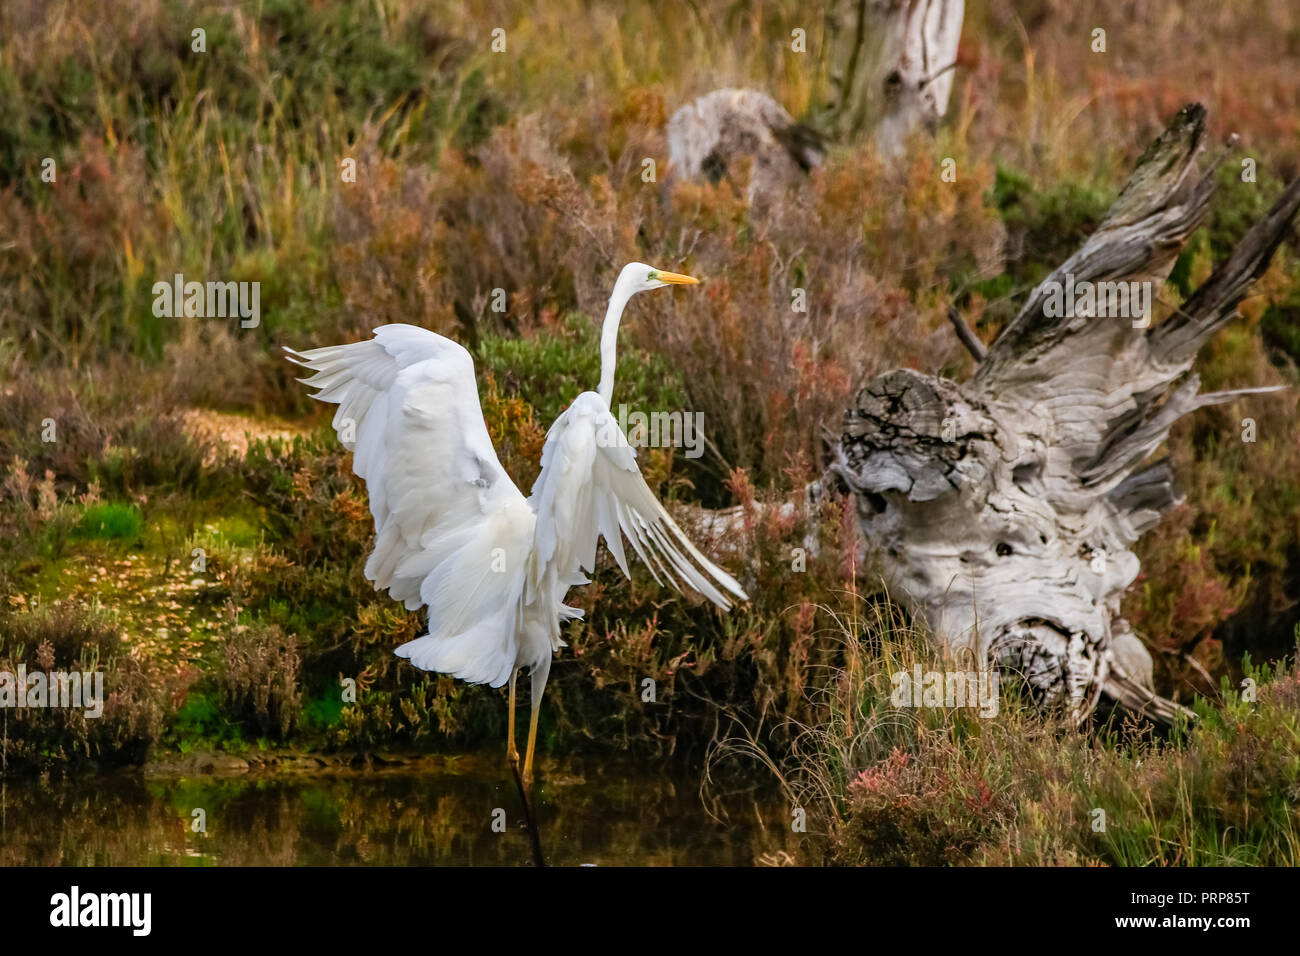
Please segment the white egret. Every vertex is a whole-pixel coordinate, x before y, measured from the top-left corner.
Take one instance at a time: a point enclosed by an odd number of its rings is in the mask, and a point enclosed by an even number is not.
[[[588,583],[600,536],[625,575],[630,576],[621,537],[623,533],[657,581],[694,589],[725,610],[746,594],[731,576],[708,560],[691,542],[658,501],[638,470],[634,451],[611,412],[617,332],[623,310],[633,294],[676,284],[695,284],[699,280],[632,262],[620,271],[600,335],[601,373],[597,390],[580,393],[551,426],[543,449],[541,473],[527,500],[499,464],[482,415],[471,356],[460,344],[428,330],[401,323],[377,327],[372,340],[299,352],[285,347],[289,358],[316,373],[301,381],[320,390],[313,397],[339,406],[332,422],[342,443],[354,453],[353,469],[367,484],[376,542],[364,568],[367,578],[411,610],[428,607],[428,633],[395,649],[416,667],[495,687],[509,683],[508,762],[519,773],[515,736],[515,681],[520,668],[530,669],[531,714],[522,779],[531,781],[539,708],[563,622],[582,617],[582,611],[562,603],[569,587]]]

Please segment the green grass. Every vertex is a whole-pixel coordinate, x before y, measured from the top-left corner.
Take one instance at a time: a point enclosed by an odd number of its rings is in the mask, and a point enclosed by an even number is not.
[[[92,506],[86,509],[81,519],[73,529],[73,535],[77,537],[104,540],[124,540],[133,541],[140,537],[144,525],[138,506],[115,502],[111,502]]]

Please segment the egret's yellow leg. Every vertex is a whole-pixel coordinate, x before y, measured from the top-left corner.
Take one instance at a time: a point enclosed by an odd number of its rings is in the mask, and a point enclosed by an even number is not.
[[[539,695],[534,695],[531,704],[531,713],[529,730],[523,774],[524,781],[531,783],[534,752],[541,700]]]
[[[531,683],[531,692],[530,696],[531,708],[530,723],[523,774],[523,781],[531,782],[535,746],[540,708],[550,669],[550,660],[549,655],[543,664],[533,668],[530,673]]]
[[[516,678],[519,671],[515,671],[510,678],[509,687],[509,700],[507,753],[508,765],[517,768],[519,757],[516,747],[515,739],[516,699]]]

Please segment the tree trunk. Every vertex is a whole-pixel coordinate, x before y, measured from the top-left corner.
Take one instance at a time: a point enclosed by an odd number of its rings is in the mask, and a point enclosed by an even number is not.
[[[921,613],[944,648],[1023,676],[1038,701],[1066,704],[1080,720],[1104,698],[1166,722],[1182,708],[1152,693],[1151,657],[1120,615],[1120,599],[1140,569],[1131,545],[1183,499],[1166,459],[1148,463],[1176,420],[1199,407],[1270,389],[1201,394],[1191,364],[1201,345],[1233,316],[1251,281],[1264,271],[1300,207],[1300,180],[1293,182],[1214,274],[1182,307],[1154,325],[1142,309],[1142,285],[1123,287],[1137,303],[1125,316],[1117,283],[1148,283],[1151,304],[1187,239],[1206,215],[1214,170],[1197,171],[1204,132],[1204,109],[1195,105],[1184,108],[1145,154],[1097,231],[1040,286],[986,352],[955,315],[980,366],[964,385],[906,369],[883,374],[864,387],[846,414],[834,470],[852,492],[867,545],[879,554],[891,590]]]
[[[741,89],[716,90],[676,110],[667,125],[672,174],[688,179],[717,181],[737,175],[737,160],[750,160],[748,198],[752,201],[777,196],[821,160],[823,134],[844,138],[870,129],[877,150],[887,158],[901,155],[909,135],[919,127],[932,129],[946,114],[964,15],[964,0],[837,0],[829,5],[823,44],[831,61],[831,85],[815,129],[797,122],[765,92]]]
[[[933,128],[946,114],[964,16],[964,0],[835,0],[827,8],[825,37],[831,69],[831,90],[822,126],[839,139],[871,129],[879,153],[891,157],[901,155],[908,136],[919,127]]]

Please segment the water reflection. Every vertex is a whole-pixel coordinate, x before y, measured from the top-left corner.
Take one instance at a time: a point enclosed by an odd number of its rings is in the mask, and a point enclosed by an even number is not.
[[[0,782],[0,865],[531,865],[532,857],[515,786],[498,759],[467,757],[383,770],[336,770],[311,774],[253,773],[234,776],[149,777],[136,773]],[[554,865],[753,865],[762,855],[795,850],[789,811],[770,790],[733,791],[715,806],[726,822],[712,820],[700,799],[698,778],[595,764],[552,765],[539,780],[535,799],[547,863]],[[202,810],[207,833],[194,832],[195,810]],[[493,830],[504,810],[505,833]]]

